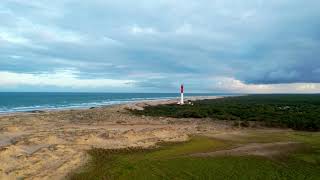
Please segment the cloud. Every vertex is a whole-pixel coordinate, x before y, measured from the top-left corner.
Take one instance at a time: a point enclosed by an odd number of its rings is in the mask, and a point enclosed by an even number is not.
[[[188,24],[183,24],[183,25],[179,27],[176,29],[176,33],[182,35],[188,35],[192,34],[192,25]]]
[[[84,88],[90,89],[101,88],[114,88],[114,87],[118,88],[131,87],[135,81],[133,80],[106,79],[102,78],[91,79],[78,77],[79,72],[75,70],[70,70],[64,69],[66,70],[57,70],[51,73],[47,72],[43,72],[35,74],[27,73],[19,73],[3,71],[0,71],[0,87],[15,86],[35,86],[33,87],[41,86],[39,87],[51,86],[65,88],[79,89]]]
[[[211,89],[215,91],[222,92],[248,93],[318,93],[320,90],[320,84],[318,83],[293,83],[271,84],[262,84],[258,85],[254,84],[247,84],[243,82],[232,77],[215,77],[217,78],[213,78],[212,83]]]
[[[154,28],[150,27],[141,27],[137,25],[135,25],[130,28],[131,33],[136,34],[156,34],[157,32]]]
[[[191,91],[197,92],[230,91],[255,92],[301,91],[310,92],[317,89],[320,82],[319,73],[320,61],[319,8],[320,4],[319,0],[311,0],[307,2],[287,0],[277,1],[246,0],[242,1],[220,0],[213,1],[203,0],[186,2],[181,0],[168,0],[152,1],[144,0],[137,2],[127,0],[111,1],[94,0],[90,1],[62,0],[53,1],[47,0],[40,1],[2,0],[0,4],[0,72],[8,72],[1,77],[17,75],[13,82],[18,82],[19,78],[28,81],[25,77],[36,79],[43,76],[48,71],[51,78],[58,72],[53,72],[54,69],[76,69],[77,73],[72,71],[73,79],[80,80],[80,84],[90,83],[99,84],[95,80],[109,79],[122,81],[127,79],[134,82],[130,87],[130,91],[139,91],[147,89],[154,91],[176,91],[175,87],[183,81]],[[224,87],[216,86],[217,80],[213,81],[211,77],[224,77]],[[56,83],[46,84],[53,91],[61,87]],[[35,89],[45,83],[33,84],[29,82]],[[14,90],[18,91],[24,88],[19,85]],[[83,91],[91,89],[86,86],[82,86]],[[105,91],[112,90],[105,87]]]
[[[17,36],[16,35],[5,32],[0,32],[0,40],[5,41],[9,43],[17,44],[26,45],[29,43],[29,40],[25,38]]]

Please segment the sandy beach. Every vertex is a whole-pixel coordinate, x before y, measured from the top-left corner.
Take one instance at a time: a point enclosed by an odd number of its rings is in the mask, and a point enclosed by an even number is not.
[[[63,179],[68,173],[84,164],[88,159],[87,150],[94,147],[111,149],[129,147],[154,147],[156,143],[166,141],[176,142],[188,140],[191,135],[205,133],[218,134],[229,132],[234,132],[233,126],[226,122],[216,122],[207,120],[191,119],[180,119],[156,117],[134,116],[127,110],[132,109],[142,109],[146,106],[153,105],[173,103],[177,103],[176,99],[170,100],[159,100],[147,101],[104,107],[81,110],[45,111],[46,112],[26,113],[3,115],[0,118],[0,179],[14,179],[18,178],[35,179]],[[186,100],[214,99],[220,97],[191,97]]]

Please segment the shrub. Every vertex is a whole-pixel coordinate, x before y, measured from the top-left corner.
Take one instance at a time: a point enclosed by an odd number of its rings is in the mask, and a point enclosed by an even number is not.
[[[182,106],[178,105],[164,105],[147,107],[142,111],[131,111],[136,114],[143,115],[182,118],[207,118],[223,120],[229,120],[233,121],[242,120],[244,126],[248,125],[247,121],[259,121],[264,122],[267,126],[280,127],[287,127],[299,130],[320,131],[320,95],[248,95],[250,96],[232,97],[228,97],[219,99],[195,101],[193,106],[189,105]]]

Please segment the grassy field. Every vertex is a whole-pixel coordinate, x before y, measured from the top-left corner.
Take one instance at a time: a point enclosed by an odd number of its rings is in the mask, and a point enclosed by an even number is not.
[[[86,166],[69,176],[70,179],[169,179],[245,179],[319,179],[320,175],[320,133],[297,132],[283,133],[260,133],[252,131],[247,137],[238,139],[235,141],[223,141],[206,137],[195,136],[188,142],[176,144],[162,144],[159,148],[146,150],[140,149],[107,150],[103,149],[93,149],[89,151],[92,159]],[[270,142],[279,141],[293,141],[302,142],[307,147],[285,155],[282,155],[272,159],[254,156],[230,156],[208,157],[191,157],[190,154],[202,152],[208,152],[232,147],[235,144],[244,144],[254,142]]]
[[[161,116],[180,118],[209,118],[221,120],[242,121],[242,125],[247,125],[247,121],[256,121],[263,122],[266,126],[281,127],[287,127],[299,130],[318,131],[320,130],[320,95],[248,95],[250,96],[233,97],[211,100],[194,101],[194,105],[186,105],[182,106],[173,104],[169,105],[150,106],[145,108],[143,111],[134,111],[132,112],[138,115]]]
[[[233,97],[214,100],[195,101],[193,105],[164,105],[152,107],[146,107],[144,111],[132,111],[138,115],[161,116],[180,118],[206,118],[235,121],[236,122],[259,121],[271,126],[283,126],[306,131],[270,131],[249,129],[245,130],[246,136],[236,136],[232,139],[218,139],[202,136],[193,136],[189,142],[174,144],[159,144],[159,148],[149,149],[137,149],[133,148],[116,150],[94,149],[90,150],[91,160],[86,165],[70,175],[69,179],[147,179],[179,179],[183,180],[194,179],[296,179],[320,179],[320,132],[309,132],[320,130],[320,95],[251,95],[240,97]],[[299,148],[289,145],[288,149],[294,150],[281,153],[276,156],[269,157],[255,156],[251,154],[241,155],[201,156],[203,157],[191,156],[197,153],[213,152],[218,150],[231,149],[239,145],[243,146],[253,143],[272,143],[275,142],[298,142]],[[279,147],[275,150],[282,151]]]

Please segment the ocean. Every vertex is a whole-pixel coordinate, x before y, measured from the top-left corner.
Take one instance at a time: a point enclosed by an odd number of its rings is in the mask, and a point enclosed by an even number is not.
[[[60,93],[30,92],[0,92],[0,114],[4,114],[18,112],[25,112],[37,110],[76,109],[95,107],[125,103],[145,100],[168,99],[177,98],[181,95],[177,93],[66,93],[58,92]],[[187,94],[186,92],[185,96],[226,96],[232,94],[215,94],[193,93]]]

